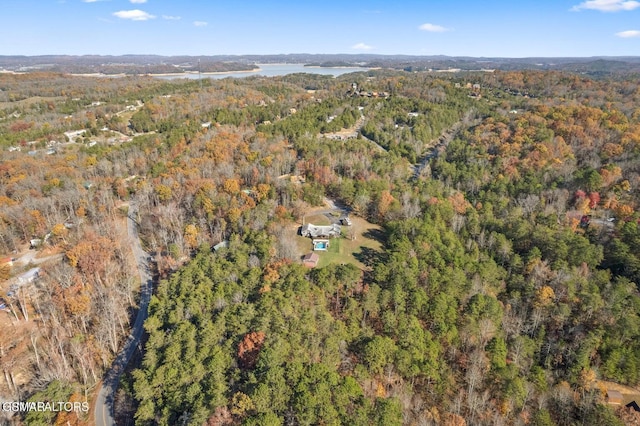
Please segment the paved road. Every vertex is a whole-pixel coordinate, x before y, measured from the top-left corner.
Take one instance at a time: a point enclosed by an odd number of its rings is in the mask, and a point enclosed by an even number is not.
[[[150,262],[149,254],[143,250],[139,239],[136,222],[137,206],[135,202],[131,202],[129,206],[127,223],[128,233],[133,253],[137,262],[141,283],[141,293],[138,313],[130,334],[127,339],[124,346],[114,361],[110,370],[106,375],[98,395],[94,409],[96,426],[112,426],[116,424],[113,415],[113,407],[115,393],[118,387],[120,377],[140,342],[143,331],[143,324],[148,315],[148,305],[153,291],[153,279],[149,268]]]

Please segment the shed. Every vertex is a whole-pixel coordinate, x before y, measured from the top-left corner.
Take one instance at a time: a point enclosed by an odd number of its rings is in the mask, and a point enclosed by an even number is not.
[[[613,405],[622,405],[623,401],[623,396],[619,391],[615,390],[607,390],[606,401],[608,404]]]
[[[319,260],[319,255],[316,253],[309,253],[303,257],[303,262],[304,266],[312,268],[316,266]]]
[[[213,246],[213,250],[216,251],[217,251],[223,248],[228,248],[229,246],[229,241],[227,240],[223,240],[223,241]]]

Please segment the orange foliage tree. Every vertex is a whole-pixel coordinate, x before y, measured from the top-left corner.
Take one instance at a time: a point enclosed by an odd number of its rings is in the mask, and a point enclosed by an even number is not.
[[[241,367],[245,369],[251,369],[255,367],[260,351],[263,346],[265,337],[265,333],[261,331],[256,332],[251,332],[245,335],[238,347],[238,360]]]

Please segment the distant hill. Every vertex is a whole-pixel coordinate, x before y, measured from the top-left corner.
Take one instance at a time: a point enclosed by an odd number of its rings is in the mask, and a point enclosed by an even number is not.
[[[138,55],[109,56],[91,55],[78,56],[62,55],[27,56],[0,56],[0,69],[17,72],[50,71],[65,73],[140,74],[237,71],[254,69],[256,63],[294,63],[319,66],[360,66],[399,69],[408,71],[477,70],[488,69],[511,70],[558,70],[576,72],[596,76],[623,73],[640,73],[640,57],[540,58],[505,58],[428,56],[353,54],[278,54],[276,55],[256,55],[178,56]]]

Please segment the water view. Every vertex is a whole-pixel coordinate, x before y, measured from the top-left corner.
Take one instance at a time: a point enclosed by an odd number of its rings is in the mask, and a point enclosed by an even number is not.
[[[258,70],[252,71],[213,73],[202,73],[200,77],[204,78],[221,79],[229,77],[238,78],[242,78],[252,76],[264,76],[269,77],[286,75],[296,73],[311,73],[316,74],[337,76],[348,73],[366,71],[371,68],[357,67],[308,67],[303,64],[257,64]],[[168,79],[186,78],[193,79],[198,79],[200,74],[194,73],[182,74],[160,76],[157,78]]]

